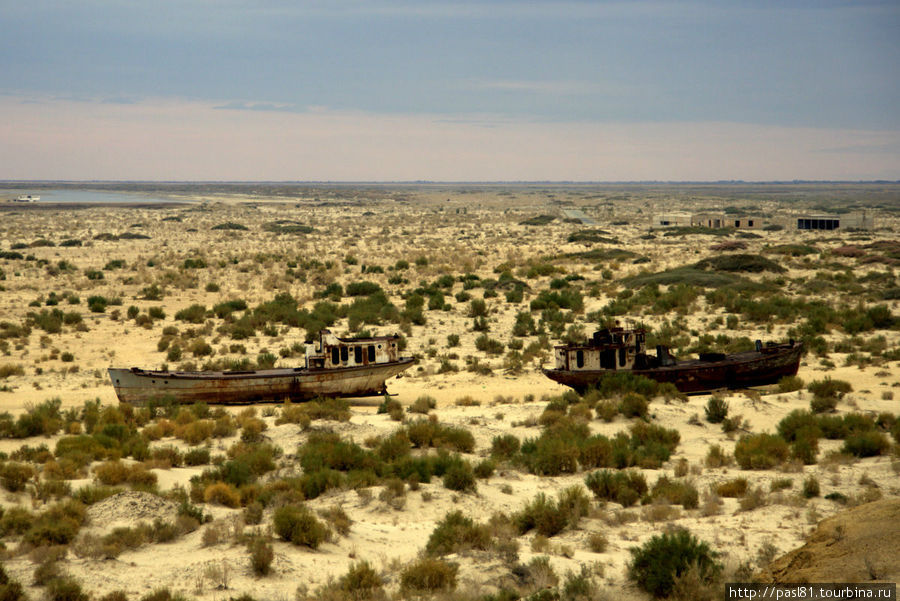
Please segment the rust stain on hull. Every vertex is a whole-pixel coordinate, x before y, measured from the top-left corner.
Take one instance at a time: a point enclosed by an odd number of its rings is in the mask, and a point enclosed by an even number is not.
[[[397,336],[343,339],[334,336],[324,329],[320,334],[319,349],[313,349],[311,344],[306,367],[246,371],[190,372],[178,372],[115,368],[110,368],[108,372],[120,402],[142,405],[152,402],[173,402],[183,404],[202,402],[210,404],[242,404],[270,401],[301,401],[326,396],[358,397],[382,394],[386,392],[386,380],[401,373],[415,362],[412,357],[399,357]]]
[[[112,368],[108,370],[119,400],[128,404],[142,405],[155,401],[172,401],[184,404],[203,402],[210,404],[245,404],[254,402],[290,400],[295,401],[307,400],[322,396],[371,396],[386,392],[385,381],[405,370],[415,362],[408,357],[394,363],[356,368],[312,371],[304,369],[261,370],[249,373],[205,372],[182,373],[121,369]]]
[[[780,378],[797,374],[803,347],[801,342],[764,345],[757,341],[757,350],[729,355],[714,353],[701,355],[699,360],[675,361],[664,347],[656,357],[648,356],[643,349],[643,331],[615,329],[598,332],[594,340],[584,345],[567,345],[557,347],[557,366],[553,369],[543,369],[544,374],[553,380],[582,392],[598,384],[605,375],[623,371],[655,380],[674,384],[680,392],[695,393],[724,388],[741,388],[776,383]],[[596,364],[606,364],[598,369]]]

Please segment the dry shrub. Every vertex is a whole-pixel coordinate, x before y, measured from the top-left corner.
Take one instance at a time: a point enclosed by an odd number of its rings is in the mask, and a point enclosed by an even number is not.
[[[642,519],[647,522],[667,522],[681,517],[681,510],[676,506],[665,503],[655,502],[642,508]]]
[[[468,395],[456,399],[455,404],[456,406],[467,407],[476,406],[480,406],[481,402]],[[495,398],[494,404],[497,404],[499,402],[505,402],[501,397],[501,401],[499,401]]]
[[[241,440],[250,443],[262,440],[262,432],[267,429],[267,424],[262,420],[258,418],[249,418],[241,421],[242,428],[241,431]]]
[[[705,460],[706,467],[713,468],[725,467],[732,464],[733,460],[732,456],[728,454],[718,445],[711,445],[708,450]]]
[[[714,493],[704,493],[700,507],[700,512],[703,517],[707,517],[720,514],[723,503],[720,497]]]
[[[26,484],[35,474],[34,470],[29,464],[14,462],[0,463],[0,482],[5,489],[11,492],[18,492],[24,490]]]
[[[180,467],[184,461],[184,457],[178,449],[171,445],[165,445],[167,446],[157,447],[151,450],[152,467],[160,469],[168,469],[172,467]]]
[[[764,490],[760,487],[755,487],[746,493],[746,495],[739,500],[741,511],[749,511],[766,505],[768,501]]]
[[[748,481],[744,478],[736,478],[720,484],[716,488],[717,495],[721,497],[729,497],[736,498],[741,497],[746,493],[748,486]]]
[[[306,409],[301,405],[297,405],[286,402],[275,422],[278,425],[287,423],[300,425],[302,429],[306,430],[310,425],[312,420]]]
[[[613,400],[604,400],[597,403],[595,407],[595,410],[597,417],[607,423],[612,422],[615,418],[619,411],[619,407],[617,402]]]
[[[226,541],[228,537],[228,530],[229,526],[227,522],[223,520],[215,520],[207,525],[204,529],[201,536],[202,546],[205,547],[214,546]]]
[[[174,433],[176,437],[192,445],[196,445],[201,443],[212,437],[215,428],[215,424],[212,420],[204,419],[202,420],[196,420],[186,424],[177,426]]]
[[[142,435],[150,441],[158,440],[162,438],[174,435],[177,427],[175,423],[167,419],[159,419],[156,423],[146,426],[142,431]]]
[[[215,438],[226,438],[234,435],[237,430],[237,426],[234,420],[229,413],[216,418],[213,428],[212,435]]]
[[[126,483],[130,469],[121,461],[116,460],[102,463],[94,468],[94,472],[95,476],[101,483],[110,486]]]
[[[593,532],[587,537],[588,548],[595,553],[604,553],[608,545],[608,541],[605,535],[599,532]]]
[[[204,491],[204,498],[205,502],[223,505],[227,507],[235,508],[240,506],[240,495],[236,489],[228,483],[222,482],[215,482],[207,486]]]
[[[136,464],[129,466],[118,460],[104,462],[94,468],[95,476],[101,483],[108,486],[112,486],[125,483],[136,486],[149,487],[155,486],[157,482],[157,478],[155,474],[149,471],[141,464]]]
[[[408,407],[408,412],[413,413],[426,414],[436,407],[436,400],[432,397],[428,395],[421,395]]]
[[[349,533],[353,522],[342,506],[336,505],[319,511],[320,516],[324,518],[338,534],[346,537]]]

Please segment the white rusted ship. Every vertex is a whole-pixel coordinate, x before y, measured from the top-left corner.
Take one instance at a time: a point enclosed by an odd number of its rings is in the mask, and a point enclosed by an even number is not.
[[[245,404],[257,402],[290,400],[299,401],[320,397],[349,397],[372,396],[386,393],[386,380],[401,373],[414,363],[414,357],[400,357],[399,335],[361,338],[339,338],[326,329],[319,333],[319,343],[307,345],[306,367],[232,371],[204,371],[188,372],[147,370],[138,368],[110,368],[108,372],[120,402],[136,405],[145,405],[151,402],[189,404],[200,402],[211,404]]]

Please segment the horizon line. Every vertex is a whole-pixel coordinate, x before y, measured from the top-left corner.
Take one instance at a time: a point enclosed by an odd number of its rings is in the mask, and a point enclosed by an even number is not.
[[[139,180],[95,179],[78,180],[56,179],[0,179],[0,185],[9,184],[19,185],[24,184],[171,184],[225,184],[248,185],[257,184],[350,185],[535,185],[563,185],[656,184],[835,184],[900,184],[900,179],[846,180],[799,179],[783,180],[745,180],[737,179],[715,180],[167,180],[163,179],[157,180],[144,179]]]

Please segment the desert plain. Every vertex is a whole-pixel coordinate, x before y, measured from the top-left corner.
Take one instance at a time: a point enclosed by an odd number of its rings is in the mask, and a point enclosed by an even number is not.
[[[103,206],[0,203],[0,495],[3,568],[29,598],[157,599],[481,598],[651,599],[629,574],[636,550],[663,533],[686,530],[716,556],[715,578],[688,571],[668,593],[679,598],[720,598],[724,581],[896,582],[900,577],[896,546],[900,497],[900,186],[893,184],[793,184],[686,185],[488,184],[158,186],[173,203]],[[119,407],[106,368],[233,369],[303,365],[304,346],[322,326],[341,336],[398,334],[417,364],[387,385],[392,397],[291,404],[280,401],[240,407]],[[804,340],[806,351],[795,379],[764,387],[690,395],[609,389],[580,396],[546,378],[540,368],[554,365],[553,347],[614,324],[645,327],[652,344],[666,344],[681,358],[703,351],[736,352],[761,341]],[[669,212],[755,217],[755,228],[652,227],[654,215]],[[797,216],[865,211],[875,222],[869,230],[797,231]],[[646,484],[630,497],[595,486],[599,472],[632,474]],[[275,522],[287,506],[302,515],[313,538],[293,537]],[[747,460],[737,446],[759,440],[771,434],[772,453]],[[621,434],[629,453],[612,458],[590,454]],[[648,424],[668,442],[641,445],[634,433]]]

